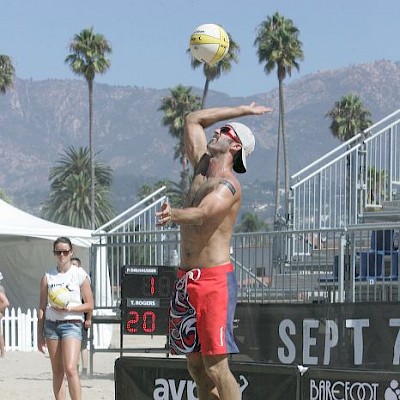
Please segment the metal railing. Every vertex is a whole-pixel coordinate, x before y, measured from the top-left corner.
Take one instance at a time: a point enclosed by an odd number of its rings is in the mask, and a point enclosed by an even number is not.
[[[231,259],[235,268],[238,284],[238,301],[244,303],[298,303],[331,302],[400,301],[399,260],[399,223],[354,225],[344,229],[329,229],[252,233],[236,233],[232,236],[231,247]],[[108,254],[108,269],[112,289],[110,293],[109,303],[114,310],[118,310],[121,298],[121,288],[120,271],[125,264],[152,265],[161,265],[167,268],[175,267],[167,255],[179,248],[180,241],[179,230],[170,229],[145,232],[136,232],[134,236],[130,232],[102,233],[100,242],[92,246],[103,249],[99,253]],[[6,309],[1,323],[7,351],[36,351],[37,310],[28,310],[26,314],[14,309]],[[282,259],[274,257],[274,247],[285,243],[296,244],[294,254]],[[149,252],[164,256],[164,258],[150,256]]]
[[[301,229],[343,228],[361,222],[366,211],[382,208],[385,201],[391,201],[399,198],[400,180],[400,109],[336,148],[297,173],[291,177],[293,183],[290,194],[289,229]]]
[[[387,224],[356,225],[341,229],[324,229],[253,233],[237,233],[232,236],[231,247],[231,259],[235,269],[239,288],[238,297],[240,302],[281,302],[288,303],[380,301],[400,301],[398,273],[398,235],[400,224]],[[171,229],[136,233],[132,235],[121,233],[117,234],[105,234],[100,243],[93,246],[105,246],[109,255],[109,267],[112,289],[111,293],[113,306],[118,307],[121,297],[121,286],[120,275],[123,265],[156,265],[168,268],[174,267],[167,256],[179,247],[179,230]],[[293,250],[286,258],[275,258],[275,246],[286,245]],[[150,256],[149,252],[164,256],[164,258]],[[125,240],[118,240],[121,235]],[[373,241],[374,234],[378,239]],[[384,232],[385,241],[381,237]]]
[[[157,230],[155,213],[168,198],[164,193],[167,187],[163,186],[98,229],[94,234],[99,240],[97,244],[92,246],[91,271],[95,270],[96,264],[108,265],[109,276],[92,276],[93,286],[102,288],[108,286],[111,281],[111,291],[98,295],[102,300],[96,299],[96,307],[105,308],[104,304],[111,308],[115,308],[120,297],[121,280],[120,271],[122,266],[130,264],[143,265],[167,265],[171,262],[171,258],[178,255],[179,249],[176,244],[179,239],[179,231]]]

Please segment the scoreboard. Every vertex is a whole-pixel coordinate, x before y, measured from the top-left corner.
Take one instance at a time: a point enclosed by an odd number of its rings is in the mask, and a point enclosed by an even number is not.
[[[168,313],[170,298],[175,280],[176,274],[176,268],[161,266],[143,266],[125,265],[122,272],[121,295],[121,304],[123,331],[126,334],[133,334],[166,335],[168,332]]]

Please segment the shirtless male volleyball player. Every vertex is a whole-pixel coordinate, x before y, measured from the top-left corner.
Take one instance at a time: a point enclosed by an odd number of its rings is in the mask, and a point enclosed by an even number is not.
[[[238,122],[226,122],[221,128],[215,129],[212,139],[207,143],[205,129],[220,121],[230,120],[245,116],[260,115],[271,112],[269,108],[253,103],[236,107],[222,107],[199,110],[188,114],[185,120],[184,138],[186,154],[194,169],[193,180],[182,209],[172,208],[166,202],[156,214],[160,227],[169,223],[175,223],[181,225],[181,260],[174,292],[171,299],[169,336],[171,353],[185,355],[188,363],[188,371],[196,383],[199,400],[215,399],[226,400],[240,400],[241,396],[238,384],[229,369],[228,354],[238,352],[233,335],[233,321],[237,298],[237,287],[235,273],[230,260],[230,241],[235,222],[241,203],[241,187],[233,171],[241,174],[247,171],[246,157],[254,150],[255,140],[251,130],[246,126]]]

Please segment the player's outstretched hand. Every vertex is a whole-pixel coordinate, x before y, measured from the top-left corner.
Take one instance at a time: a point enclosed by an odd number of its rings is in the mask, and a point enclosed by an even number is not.
[[[249,104],[251,105],[246,106],[244,106],[248,108],[249,115],[259,115],[267,113],[271,113],[273,111],[272,108],[267,107],[260,105],[258,105],[254,102],[253,102]]]

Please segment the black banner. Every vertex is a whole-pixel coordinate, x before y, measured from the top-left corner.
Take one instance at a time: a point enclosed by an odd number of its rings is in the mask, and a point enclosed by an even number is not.
[[[398,400],[400,396],[400,377],[398,373],[385,371],[358,371],[312,368],[304,368],[252,363],[243,363],[231,362],[231,369],[240,387],[242,400],[390,400]],[[186,363],[185,359],[120,357],[115,363],[115,391],[117,400],[198,400],[195,384],[186,370]]]
[[[187,371],[186,360],[174,358],[151,358],[121,357],[115,361],[115,381],[116,399],[121,400],[198,400],[196,386]],[[231,369],[239,384],[243,400],[261,400],[296,399],[299,393],[295,392],[299,390],[297,369],[293,367],[279,366],[272,366],[254,363],[250,364],[231,362]]]
[[[267,363],[290,365],[317,366],[327,368],[348,368],[354,370],[382,370],[399,371],[400,357],[400,303],[351,303],[339,304],[334,304],[275,305],[267,304],[239,304],[236,311],[237,325],[235,335],[241,354],[234,357],[235,360],[252,361]]]
[[[399,303],[347,303],[343,304],[273,305],[269,304],[239,304],[237,308],[235,337],[241,353],[233,356],[230,361],[231,369],[240,387],[243,400],[349,400],[400,400],[400,310]],[[187,371],[186,360],[181,358],[158,358],[120,357],[115,364],[115,380],[116,400],[197,400],[196,386]]]

